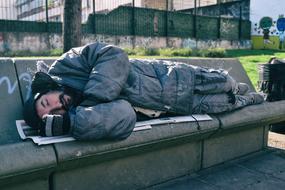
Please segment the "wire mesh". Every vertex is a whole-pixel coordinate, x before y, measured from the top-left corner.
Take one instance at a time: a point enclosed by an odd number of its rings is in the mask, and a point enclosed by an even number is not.
[[[229,39],[250,39],[250,22],[247,20],[241,20],[228,18],[220,19],[221,10],[219,6],[221,6],[220,2],[229,2],[224,0],[130,0],[82,0],[82,32],[86,33],[116,35],[158,36],[181,37],[185,38],[214,39],[220,38]],[[0,31],[35,32],[62,32],[63,12],[64,0],[0,0],[0,22],[1,26]],[[209,9],[216,9],[212,11],[216,16],[205,15]]]

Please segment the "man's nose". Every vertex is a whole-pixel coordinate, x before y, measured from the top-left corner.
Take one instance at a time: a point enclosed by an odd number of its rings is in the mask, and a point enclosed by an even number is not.
[[[62,108],[63,106],[61,102],[59,101],[55,102],[52,106],[52,109],[58,108]]]

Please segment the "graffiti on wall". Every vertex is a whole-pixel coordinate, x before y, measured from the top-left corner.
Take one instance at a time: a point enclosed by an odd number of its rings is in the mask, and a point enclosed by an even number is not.
[[[253,36],[262,36],[262,41],[259,37],[257,41],[257,38],[255,38],[253,40],[254,45],[259,44],[259,47],[265,48],[276,49],[285,49],[285,43],[284,45],[285,37],[285,19],[283,15],[279,15],[279,16],[275,21],[273,18],[266,16],[262,17],[257,23],[252,23],[254,24],[253,31]]]
[[[10,78],[6,76],[2,76],[1,78],[0,76],[0,87],[2,84],[6,84],[7,86],[7,91],[9,95],[10,95],[14,93],[17,87],[18,83],[17,79],[16,81],[11,82]],[[22,81],[20,80],[24,81],[28,83],[28,86],[30,86],[32,81],[32,76],[28,73],[23,73],[19,75],[19,80]],[[29,95],[30,93],[30,88],[28,88],[26,95],[26,100]]]
[[[284,49],[284,43],[285,33],[284,35],[285,27],[285,20],[284,15],[283,15],[279,16],[279,17],[277,21],[277,29],[279,33],[279,49]]]

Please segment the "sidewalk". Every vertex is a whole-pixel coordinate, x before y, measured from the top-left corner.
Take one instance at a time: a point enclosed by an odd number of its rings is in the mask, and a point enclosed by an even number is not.
[[[180,190],[216,190],[220,189],[227,190],[239,190],[243,189],[250,190],[283,190],[285,187],[285,135],[270,132],[268,139],[268,149],[250,156],[211,168],[202,171],[189,176],[185,176],[178,179],[172,180],[162,184],[156,185],[148,190],[173,190],[171,189]]]
[[[280,149],[285,150],[285,134],[280,134],[272,132],[269,132],[268,141],[268,146],[271,147]]]

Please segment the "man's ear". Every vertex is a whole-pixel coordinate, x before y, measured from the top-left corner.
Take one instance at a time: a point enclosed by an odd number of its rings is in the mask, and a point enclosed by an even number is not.
[[[37,64],[37,72],[42,72],[47,73],[50,67],[48,67],[50,66],[46,64],[43,60],[39,60],[39,62],[38,60],[36,66]]]

